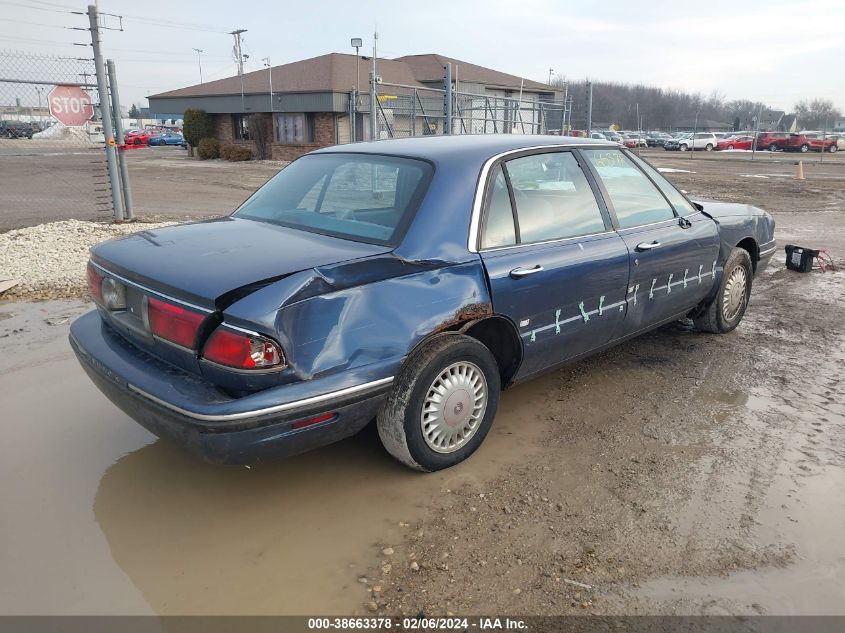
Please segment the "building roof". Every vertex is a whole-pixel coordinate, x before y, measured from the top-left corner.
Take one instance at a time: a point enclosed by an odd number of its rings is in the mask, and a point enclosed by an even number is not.
[[[517,90],[524,80],[524,88],[551,92],[557,89],[552,86],[513,75],[434,53],[417,55],[408,55],[395,59],[408,65],[417,81],[424,82],[442,81],[444,76],[444,68],[447,63],[452,63],[453,78],[457,75],[458,80]]]
[[[274,92],[348,92],[358,84],[359,90],[367,91],[369,74],[372,62],[370,58],[360,58],[360,68],[356,71],[356,56],[351,54],[331,53],[271,68]],[[450,62],[459,69],[459,80],[486,84],[518,90],[523,79],[519,77],[439,55],[429,54],[408,56],[396,59],[377,58],[377,71],[385,83],[410,85],[422,88],[427,86],[419,82],[443,81],[445,63]],[[268,92],[270,78],[266,69],[238,75],[157,94],[150,98],[192,97],[241,94],[243,78],[243,94],[260,94]],[[525,89],[553,91],[554,87],[525,79]]]

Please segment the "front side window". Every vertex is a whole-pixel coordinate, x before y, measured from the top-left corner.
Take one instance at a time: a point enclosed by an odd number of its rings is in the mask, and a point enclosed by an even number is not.
[[[620,228],[628,228],[663,221],[675,217],[673,209],[658,189],[636,166],[628,157],[618,150],[583,150],[583,154],[599,175],[606,189],[616,213]]]
[[[693,205],[661,174],[650,165],[637,156],[629,155],[648,175],[657,185],[672,205],[679,216],[685,216],[697,211]],[[739,137],[739,140],[746,138],[750,141],[750,137]]]
[[[236,211],[235,216],[270,222],[302,230],[372,243],[395,244],[410,222],[426,191],[434,169],[427,163],[419,160],[364,154],[339,153],[309,155],[293,162],[258,190]]]
[[[249,140],[250,138],[248,122],[248,115],[236,114],[232,115],[233,123],[233,138],[236,140]]]
[[[312,143],[314,140],[314,134],[313,115],[310,113],[279,113],[275,115],[275,139],[277,143],[288,144],[299,144]]]
[[[506,162],[505,167],[511,183],[516,212],[520,243],[530,243],[586,235],[605,231],[605,224],[595,196],[583,171],[571,152],[549,152],[514,159]]]

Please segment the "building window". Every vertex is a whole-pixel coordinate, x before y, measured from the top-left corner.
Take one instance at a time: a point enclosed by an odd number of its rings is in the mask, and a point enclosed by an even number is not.
[[[249,119],[248,115],[240,114],[233,114],[233,138],[236,140],[250,140],[249,127]]]
[[[314,142],[314,118],[312,113],[277,113],[275,116],[275,142],[283,144],[302,144]]]

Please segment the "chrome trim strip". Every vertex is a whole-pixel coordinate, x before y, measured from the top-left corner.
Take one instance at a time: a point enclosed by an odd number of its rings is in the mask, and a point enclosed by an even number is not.
[[[545,149],[578,148],[598,148],[607,147],[615,149],[619,148],[618,144],[588,143],[560,143],[537,146],[531,146],[512,149],[498,154],[486,160],[482,167],[474,196],[472,212],[467,244],[469,252],[476,253],[480,251],[477,247],[481,212],[485,188],[490,168],[495,161],[512,154],[528,151]]]
[[[288,403],[251,411],[228,414],[209,415],[187,410],[160,399],[131,384],[127,384],[128,388],[139,395],[180,414],[193,419],[210,422],[218,422],[240,420],[276,413],[280,413],[297,410],[311,405],[318,404],[379,387],[392,383],[394,376],[389,377],[324,394]]]
[[[776,245],[771,248],[764,251],[760,251],[758,254],[758,259],[776,251],[777,247],[777,245]]]
[[[93,261],[89,260],[90,264],[104,273],[121,281],[126,284],[130,285],[145,292],[167,300],[207,314],[213,313],[213,310],[193,304],[189,302],[176,298],[128,279],[107,269]]]
[[[615,231],[606,231],[576,236],[560,238],[535,242],[528,242],[488,248],[481,248],[478,252],[487,253],[510,249],[535,246],[539,246],[563,242],[573,242],[580,241],[595,237],[613,234]]]

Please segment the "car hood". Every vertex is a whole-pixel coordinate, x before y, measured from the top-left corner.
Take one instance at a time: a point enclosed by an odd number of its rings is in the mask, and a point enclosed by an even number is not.
[[[389,253],[389,247],[361,243],[231,216],[225,218],[148,230],[101,243],[92,248],[92,258],[97,264],[130,280],[167,294],[211,308],[224,308],[219,303],[224,296],[230,296],[245,288],[255,288],[303,270]]]

